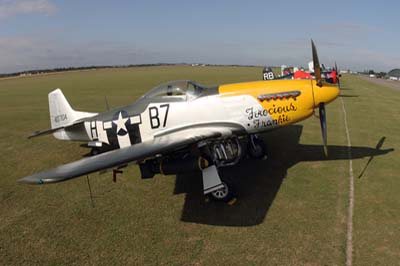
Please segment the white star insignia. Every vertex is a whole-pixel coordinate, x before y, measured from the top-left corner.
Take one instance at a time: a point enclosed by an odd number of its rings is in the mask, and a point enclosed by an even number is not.
[[[122,116],[122,112],[120,112],[117,120],[113,120],[113,122],[116,126],[117,124],[117,131],[116,131],[118,135],[118,132],[122,129],[126,132],[127,132],[126,125],[126,121],[130,118],[123,118]]]

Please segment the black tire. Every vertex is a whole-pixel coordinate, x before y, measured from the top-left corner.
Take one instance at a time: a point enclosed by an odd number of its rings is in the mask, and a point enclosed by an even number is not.
[[[259,159],[263,158],[266,154],[266,146],[265,144],[262,140],[257,138],[253,140],[254,144],[254,146],[252,145],[251,140],[249,140],[248,147],[248,153],[250,157],[255,159]]]
[[[237,196],[236,189],[236,188],[233,182],[224,179],[222,180],[221,180],[223,185],[225,187],[212,192],[209,194],[212,200],[222,202],[228,202]]]

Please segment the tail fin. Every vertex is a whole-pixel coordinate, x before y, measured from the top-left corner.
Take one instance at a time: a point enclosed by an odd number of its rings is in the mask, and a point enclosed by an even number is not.
[[[273,72],[271,67],[265,67],[263,70],[263,80],[271,80],[275,79],[275,76]]]
[[[51,128],[53,129],[67,126],[73,123],[75,119],[75,112],[72,108],[68,102],[60,89],[56,89],[48,94],[49,106],[51,124]]]
[[[53,134],[55,138],[59,139],[70,140],[78,140],[82,139],[82,134],[76,134],[71,126],[75,126],[84,122],[85,118],[89,118],[98,114],[96,113],[86,112],[82,112],[73,110],[60,89],[56,89],[48,94],[51,129],[42,131],[37,131],[32,134],[27,138],[31,138],[43,135],[49,134]]]
[[[70,126],[80,119],[96,115],[96,113],[82,112],[77,111],[73,110],[64,95],[60,89],[56,89],[48,94],[51,125],[52,129]]]

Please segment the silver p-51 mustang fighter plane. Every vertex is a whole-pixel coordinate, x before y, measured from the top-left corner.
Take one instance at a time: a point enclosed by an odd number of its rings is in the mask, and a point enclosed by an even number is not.
[[[312,42],[315,71],[315,79],[301,80],[283,80],[261,81],[222,85],[214,87],[206,87],[191,81],[179,81],[169,82],[155,87],[132,104],[102,113],[79,112],[72,109],[59,88],[49,93],[49,103],[51,126],[50,130],[35,133],[32,137],[52,133],[57,139],[87,142],[92,149],[92,156],[19,179],[21,183],[42,184],[59,182],[106,169],[117,169],[131,163],[139,164],[142,178],[150,178],[157,174],[174,174],[193,171],[202,171],[203,191],[218,200],[227,201],[234,195],[234,188],[228,179],[220,176],[219,168],[237,164],[246,149],[252,157],[262,157],[264,153],[263,144],[256,134],[262,132],[289,125],[307,118],[313,114],[315,108],[319,108],[324,144],[326,149],[326,133],[325,104],[334,100],[339,94],[338,86],[322,82],[316,50]],[[248,148],[244,148],[239,138],[248,137]]]

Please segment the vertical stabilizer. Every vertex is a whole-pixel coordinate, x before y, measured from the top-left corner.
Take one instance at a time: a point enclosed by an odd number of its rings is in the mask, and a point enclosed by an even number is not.
[[[64,128],[72,125],[81,119],[97,115],[97,113],[83,112],[73,110],[71,106],[60,89],[56,89],[48,94],[50,116],[51,126],[52,129],[60,128]],[[59,139],[70,139],[65,136],[66,131],[63,129],[52,134]]]
[[[48,94],[51,125],[52,129],[66,126],[72,124],[75,119],[75,112],[72,108],[68,102],[60,89],[56,89]]]

